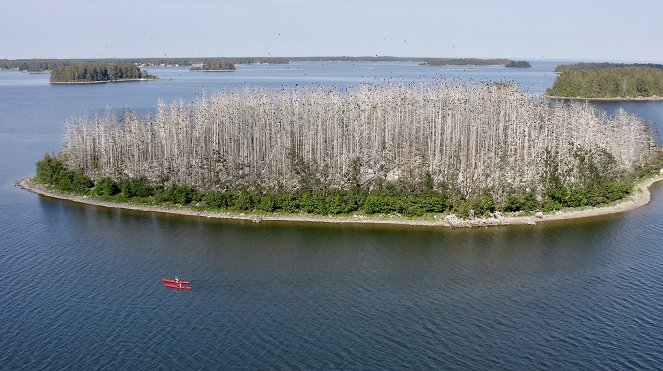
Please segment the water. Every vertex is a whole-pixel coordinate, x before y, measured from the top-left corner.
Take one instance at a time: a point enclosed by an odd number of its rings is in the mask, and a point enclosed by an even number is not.
[[[234,73],[192,73],[183,68],[149,69],[152,73],[172,80],[100,85],[50,86],[46,76],[0,71],[0,266],[4,282],[0,287],[0,365],[6,369],[82,369],[285,368],[289,369],[350,368],[611,369],[663,367],[663,275],[662,187],[655,186],[651,205],[624,214],[536,226],[463,230],[221,221],[108,209],[43,198],[14,187],[14,181],[34,174],[34,164],[44,153],[59,151],[65,119],[86,112],[113,108],[153,109],[158,98],[191,101],[204,90],[315,85],[350,87],[364,81],[380,83],[393,78],[414,81],[451,77],[464,80],[516,81],[530,93],[538,93],[553,82],[555,62],[535,62],[531,71],[496,67],[425,67],[410,63],[301,63],[284,66],[242,66]],[[663,103],[622,104],[660,126],[663,121]],[[162,288],[160,278],[177,275],[193,281],[192,292],[175,292]],[[600,104],[601,109],[616,110],[616,104]]]

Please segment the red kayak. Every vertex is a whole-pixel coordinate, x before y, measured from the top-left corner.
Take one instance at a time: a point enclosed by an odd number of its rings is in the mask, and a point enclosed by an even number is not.
[[[190,282],[188,281],[184,281],[176,279],[162,279],[162,282],[166,283],[183,284],[190,284]]]
[[[188,286],[185,286],[177,284],[165,284],[165,287],[174,289],[183,290],[192,290],[192,287]]]

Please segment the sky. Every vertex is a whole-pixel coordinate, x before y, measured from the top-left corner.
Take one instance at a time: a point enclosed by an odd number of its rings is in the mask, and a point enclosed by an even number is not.
[[[198,0],[60,0],[56,1],[0,0],[0,58],[64,58],[181,57],[381,55],[415,57],[457,57],[652,62],[663,63],[663,25],[659,22],[663,11],[663,0],[548,0],[544,1],[498,0],[453,1],[449,0],[353,0],[246,0],[224,1]]]

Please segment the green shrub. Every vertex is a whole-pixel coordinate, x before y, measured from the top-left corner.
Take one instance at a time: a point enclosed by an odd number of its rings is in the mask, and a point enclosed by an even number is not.
[[[229,192],[225,192],[211,191],[203,196],[203,200],[208,207],[221,209],[228,208],[233,206],[236,198],[234,193]]]
[[[96,195],[113,196],[119,193],[120,189],[116,182],[114,182],[111,178],[107,177],[103,177],[97,181],[95,185],[94,190]]]
[[[253,210],[254,206],[254,202],[251,193],[246,190],[242,190],[238,196],[235,201],[235,208],[239,210],[246,211]]]
[[[94,185],[91,179],[84,174],[81,170],[72,171],[67,169],[63,161],[59,158],[46,154],[43,159],[36,163],[37,169],[36,179],[40,182],[48,184],[61,191],[70,192],[81,194],[86,194]]]
[[[154,189],[150,185],[148,180],[145,177],[124,179],[119,182],[119,187],[123,195],[129,198],[138,197],[143,197],[141,198],[152,196],[154,193]]]
[[[170,202],[176,204],[181,204],[183,205],[188,204],[195,200],[198,201],[200,200],[200,196],[194,188],[185,186],[175,185],[171,185],[162,193],[160,197],[161,201],[166,202]]]
[[[273,195],[269,194],[267,194],[260,196],[260,197],[256,207],[257,209],[262,211],[271,212],[275,210],[276,206],[275,200]]]

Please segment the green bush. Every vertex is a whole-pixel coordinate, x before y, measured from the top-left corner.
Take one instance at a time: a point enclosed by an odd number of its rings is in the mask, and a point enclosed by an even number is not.
[[[72,171],[67,169],[63,161],[59,158],[46,154],[43,159],[36,163],[37,171],[36,180],[43,183],[48,184],[61,191],[70,192],[81,194],[86,194],[94,185],[91,179],[84,174],[81,170]]]
[[[119,193],[120,189],[116,182],[114,182],[111,178],[107,177],[103,177],[97,181],[95,185],[95,195],[113,196]]]
[[[275,200],[273,195],[269,194],[265,194],[265,195],[260,196],[259,201],[256,206],[257,209],[262,211],[271,212],[275,210],[276,206]]]
[[[203,196],[203,200],[207,206],[212,208],[223,209],[231,207],[235,204],[236,195],[230,192],[225,192],[211,191]]]
[[[152,196],[154,193],[154,189],[150,185],[148,180],[144,176],[139,178],[122,179],[119,183],[119,187],[123,195],[129,198],[138,197],[144,198]]]
[[[254,206],[253,195],[252,197],[251,193],[246,190],[242,190],[238,196],[235,201],[235,208],[242,211],[246,211],[253,210]]]
[[[160,199],[163,202],[170,202],[175,204],[179,204],[183,205],[191,203],[193,201],[199,201],[201,198],[197,191],[191,187],[176,185],[171,185],[161,194]]]

